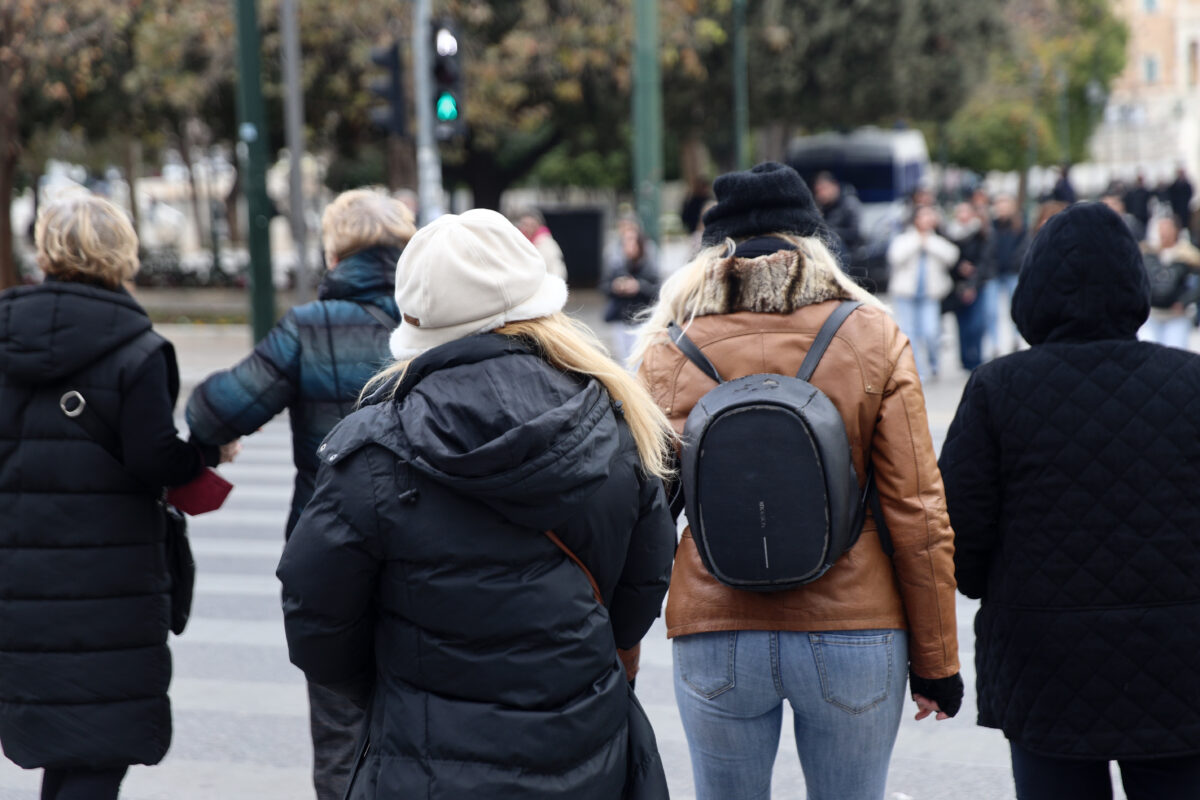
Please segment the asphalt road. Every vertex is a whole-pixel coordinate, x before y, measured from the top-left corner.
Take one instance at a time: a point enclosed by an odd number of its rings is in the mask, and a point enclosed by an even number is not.
[[[292,476],[290,440],[286,419],[279,419],[246,440],[242,458],[221,470],[237,486],[224,510],[191,521],[192,541],[198,564],[195,609],[187,632],[171,642],[176,672],[171,689],[175,729],[174,744],[161,766],[131,768],[121,797],[132,800],[293,800],[313,797],[309,776],[311,757],[305,689],[301,673],[288,662],[274,569],[280,554]],[[888,800],[1011,800],[1014,796],[1005,741],[998,732],[977,727],[971,688],[962,711],[955,720],[914,722],[915,706],[909,702],[899,734],[887,790]],[[688,750],[674,702],[670,648],[660,621],[645,639],[638,691],[654,724],[674,798],[693,797]],[[236,362],[250,347],[245,329],[216,326],[164,326],[160,329],[176,342],[186,388],[213,369]],[[965,376],[952,369],[927,390],[930,425],[939,447],[963,387]],[[795,754],[790,719],[785,715],[782,742],[775,769],[774,796],[780,800],[805,798],[803,780]],[[41,772],[26,772],[0,759],[0,800],[34,800]],[[966,686],[973,687],[973,601],[960,598],[957,609]],[[574,300],[583,318],[596,323],[599,309],[593,297]]]

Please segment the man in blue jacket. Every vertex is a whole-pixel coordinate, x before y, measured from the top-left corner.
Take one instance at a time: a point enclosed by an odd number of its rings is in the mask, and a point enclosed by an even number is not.
[[[187,403],[186,419],[193,439],[205,444],[224,444],[255,431],[286,408],[289,412],[293,437],[293,459],[297,470],[291,510],[284,535],[289,535],[313,492],[318,463],[316,448],[338,421],[354,409],[359,392],[368,379],[390,360],[388,340],[400,317],[393,298],[395,266],[401,252],[415,231],[412,214],[404,204],[374,190],[351,190],[337,197],[325,210],[322,220],[323,247],[329,270],[319,287],[318,300],[291,309],[249,355],[233,368],[215,373],[198,386]],[[336,800],[343,795],[363,720],[363,711],[331,691],[310,683],[309,692],[314,755],[314,779],[318,800]]]

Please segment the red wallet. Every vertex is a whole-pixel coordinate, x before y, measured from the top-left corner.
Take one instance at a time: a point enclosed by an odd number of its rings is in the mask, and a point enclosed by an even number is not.
[[[220,508],[233,488],[232,484],[223,478],[214,469],[206,468],[197,478],[186,484],[168,489],[166,499],[168,503],[186,514],[194,516],[212,511]]]

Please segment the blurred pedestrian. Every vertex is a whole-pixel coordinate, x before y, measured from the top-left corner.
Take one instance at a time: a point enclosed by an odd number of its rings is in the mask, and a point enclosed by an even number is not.
[[[1124,194],[1115,186],[1110,186],[1098,200],[1107,206],[1120,216],[1130,230],[1133,236],[1139,241],[1145,239],[1145,232],[1140,221],[1134,215],[1127,213],[1123,198]]]
[[[624,217],[618,225],[617,238],[608,248],[605,258],[605,267],[599,287],[608,298],[603,320],[612,324],[615,355],[619,361],[624,362],[632,350],[636,332],[636,321],[639,314],[654,303],[658,293],[660,278],[656,246],[644,234],[636,217]]]
[[[701,220],[705,209],[712,199],[711,182],[707,175],[699,174],[693,178],[681,208],[680,217],[685,230],[690,234],[694,234],[701,226]]]
[[[676,535],[659,479],[667,473],[668,422],[633,377],[606,356],[591,332],[561,313],[568,293],[527,239],[497,212],[475,210],[441,217],[418,232],[399,261],[395,297],[404,319],[390,345],[397,361],[372,380],[363,406],[334,430],[324,444],[317,491],[288,542],[279,566],[290,655],[309,678],[370,709],[368,729],[346,797],[351,799],[413,797],[433,800],[666,798],[666,781],[648,721],[636,702],[617,648],[634,649],[657,616],[666,588]]]
[[[860,232],[861,212],[861,204],[855,195],[847,193],[834,175],[829,172],[820,172],[815,178],[813,184],[813,194],[823,217],[827,228],[836,235],[840,249],[838,255],[844,267],[848,268],[852,262],[852,254],[862,245],[863,239]]]
[[[1070,164],[1063,164],[1059,172],[1059,176],[1052,190],[1050,199],[1070,205],[1077,201],[1077,195],[1070,178]]]
[[[1144,245],[1144,261],[1149,279],[1151,308],[1149,319],[1139,332],[1140,339],[1175,348],[1187,349],[1189,336],[1193,326],[1191,308],[1200,298],[1200,251],[1180,235],[1180,224],[1172,215],[1155,219],[1157,246]]]
[[[187,422],[195,439],[219,445],[253,433],[286,409],[292,430],[295,485],[285,535],[289,535],[313,494],[318,464],[317,447],[338,421],[351,411],[364,384],[388,359],[388,340],[400,317],[392,296],[397,259],[416,229],[407,206],[379,191],[358,189],[341,194],[323,211],[322,238],[327,271],[320,285],[317,300],[291,309],[246,358],[230,369],[211,374],[195,390],[187,404]],[[314,783],[319,800],[340,799],[344,792],[364,718],[361,710],[324,686],[308,684],[314,756]]]
[[[1137,341],[1136,333],[1149,314],[1149,289],[1137,243],[1122,220],[1101,203],[1073,206],[1052,218],[1034,240],[1014,301],[1013,317],[1031,348],[986,364],[972,374],[943,449],[941,465],[955,541],[956,577],[964,595],[983,600],[975,622],[979,725],[1001,729],[1009,741],[1017,796],[1020,800],[1111,799],[1110,761],[1117,759],[1129,800],[1192,800],[1200,795],[1200,619],[1195,576],[1200,574],[1200,501],[1200,356]]]
[[[982,342],[988,323],[983,295],[990,280],[988,260],[986,256],[988,247],[987,232],[983,222],[972,203],[962,202],[956,206],[953,218],[946,225],[946,236],[959,250],[958,260],[951,270],[953,288],[943,308],[954,313],[957,322],[961,365],[964,370],[970,371],[982,364]]]
[[[1034,221],[1032,228],[1032,234],[1035,235],[1048,223],[1050,219],[1068,208],[1070,204],[1060,201],[1054,200],[1051,200],[1040,203],[1037,208]]]
[[[892,241],[888,249],[887,258],[890,269],[889,290],[898,324],[911,342],[922,379],[936,378],[939,371],[938,357],[942,300],[954,290],[950,271],[958,261],[959,252],[957,247],[938,233],[939,215],[935,207],[923,204],[915,209],[909,227]]]
[[[1028,244],[1028,233],[1015,198],[1008,194],[999,194],[993,206],[992,232],[986,257],[992,278],[984,289],[984,305],[992,351],[996,355],[1016,351],[1019,335],[1012,326],[1009,314],[1011,299],[1017,285],[1022,261]]]
[[[674,320],[727,381],[762,372],[795,376],[825,321],[847,299],[863,304],[845,320],[813,375],[813,384],[834,402],[848,431],[857,476],[874,474],[894,548],[891,559],[882,551],[874,516],[868,517],[857,543],[818,580],[787,591],[751,592],[721,584],[705,567],[690,529],[683,532],[676,557],[666,615],[668,636],[673,637],[676,697],[690,750],[697,800],[769,797],[785,698],[793,710],[796,743],[810,798],[881,799],[904,701],[906,672],[922,718],[953,716],[961,699],[952,576],[952,540],[916,368],[908,342],[879,302],[842,272],[830,251],[819,211],[802,177],[785,165],[768,163],[716,179],[717,206],[706,216],[706,248],[669,280],[639,339],[640,375],[679,433],[696,403],[716,385],[665,334]],[[764,464],[763,480],[787,480],[777,465]]]
[[[171,614],[162,497],[163,487],[188,484],[206,468],[232,457],[236,448],[203,447],[179,440],[172,415],[180,380],[172,345],[152,330],[150,318],[124,288],[138,269],[138,239],[124,211],[100,197],[77,193],[44,206],[35,228],[36,252],[45,283],[0,293],[0,493],[0,586],[0,741],[7,756],[25,769],[44,768],[42,799],[107,800],[114,798],[130,764],[159,764],[170,744],[173,729],[167,692],[172,670],[167,638]]]
[[[546,223],[543,215],[537,209],[530,208],[519,211],[514,217],[515,225],[530,241],[546,261],[549,273],[565,281],[568,275],[562,251]]]
[[[1140,170],[1136,176],[1134,185],[1124,194],[1123,201],[1127,211],[1139,221],[1143,235],[1147,232],[1151,213],[1150,202],[1152,195],[1145,183],[1145,176]]]
[[[1194,193],[1193,187],[1187,176],[1185,168],[1181,166],[1177,168],[1175,179],[1167,188],[1165,192],[1167,202],[1175,218],[1180,221],[1183,228],[1187,229],[1191,216],[1191,203]]]

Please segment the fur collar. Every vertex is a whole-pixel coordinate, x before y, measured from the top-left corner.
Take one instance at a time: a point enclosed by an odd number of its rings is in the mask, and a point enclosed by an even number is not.
[[[755,258],[739,258],[731,257],[715,260],[708,267],[696,316],[719,315],[745,311],[764,313],[790,313],[802,307],[827,301],[856,299],[830,276],[813,269],[806,269],[801,252],[783,250]]]

